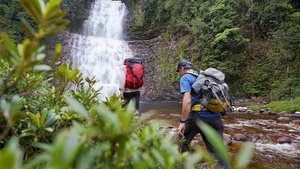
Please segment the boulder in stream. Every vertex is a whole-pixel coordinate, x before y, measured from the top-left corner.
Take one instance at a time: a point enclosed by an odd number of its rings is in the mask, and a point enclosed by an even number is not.
[[[235,141],[247,141],[247,139],[246,135],[239,133],[236,134],[235,133],[233,137]]]
[[[290,118],[288,117],[279,117],[277,120],[281,122],[289,122],[290,120]]]
[[[231,135],[227,134],[224,133],[223,135],[223,139],[224,145],[231,145],[232,144],[232,140]]]
[[[278,142],[277,143],[281,144],[288,143],[288,144],[292,143],[292,141],[289,137],[285,136],[281,136],[283,137],[279,137],[276,141]]]

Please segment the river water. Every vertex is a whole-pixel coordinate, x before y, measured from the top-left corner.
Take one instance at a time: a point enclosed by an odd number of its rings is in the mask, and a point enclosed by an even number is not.
[[[224,133],[228,134],[232,136],[237,133],[241,133],[247,135],[247,141],[252,143],[254,149],[254,156],[248,169],[300,169],[300,131],[299,124],[280,122],[276,119],[280,116],[276,115],[267,115],[249,114],[236,112],[232,112],[223,117],[225,129]],[[180,118],[181,106],[179,103],[165,103],[157,102],[147,103],[143,102],[141,105],[141,111],[146,120],[157,121],[161,121],[162,126],[175,130],[178,126],[178,119]],[[238,151],[243,142],[233,140],[232,144],[228,145],[232,158]],[[281,136],[287,136],[292,139],[292,144],[280,144],[276,142],[276,139]]]

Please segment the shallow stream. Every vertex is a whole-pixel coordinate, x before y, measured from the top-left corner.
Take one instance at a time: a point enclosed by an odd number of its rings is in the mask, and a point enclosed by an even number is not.
[[[234,134],[239,133],[246,135],[248,142],[251,142],[254,148],[254,156],[248,169],[300,169],[300,124],[283,122],[278,121],[279,115],[266,115],[251,113],[252,114],[233,112],[223,117],[225,129],[224,133],[229,134],[232,138]],[[163,125],[174,130],[178,127],[178,119],[180,118],[181,106],[179,103],[164,103],[159,102],[155,103],[141,103],[141,108],[142,116],[149,120],[161,121]],[[232,156],[238,151],[243,142],[234,140],[228,147]],[[276,143],[276,139],[282,136],[288,136],[292,141],[291,145],[287,143],[283,144]]]

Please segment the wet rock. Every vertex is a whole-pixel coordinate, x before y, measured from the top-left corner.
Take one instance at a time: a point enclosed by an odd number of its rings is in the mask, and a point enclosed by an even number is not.
[[[264,109],[260,109],[259,112],[260,113],[264,113],[266,111]]]
[[[256,112],[252,110],[251,110],[247,110],[246,113],[248,114],[252,114]]]
[[[173,138],[174,137],[175,139],[178,135],[178,130],[175,128],[171,127],[167,127],[167,132],[168,130],[167,134]]]
[[[284,114],[283,116],[287,117],[291,117],[300,118],[300,114],[294,114],[296,113],[292,114]]]
[[[246,107],[238,107],[237,110],[239,112],[245,112],[249,109]]]
[[[291,123],[300,125],[300,120],[292,120]]]
[[[272,129],[274,127],[272,125],[268,125],[264,127],[267,129]]]
[[[283,115],[287,113],[286,111],[281,111],[283,112],[279,112],[279,114]]]
[[[271,111],[268,111],[268,115],[276,115],[276,113]]]
[[[290,118],[288,117],[279,117],[277,120],[281,122],[289,122],[290,120]]]
[[[223,141],[224,145],[231,145],[232,144],[232,140],[231,135],[227,134],[224,133],[223,136]]]
[[[235,134],[234,133],[233,139],[236,141],[246,141],[247,139],[246,135],[239,133]]]
[[[256,142],[256,141],[261,139],[263,137],[259,134],[254,134],[253,136],[252,134],[251,140],[252,142]]]
[[[281,136],[283,137],[279,137],[276,141],[278,142],[276,143],[282,144],[286,143],[290,144],[292,142],[290,138],[286,136]]]
[[[254,115],[260,115],[260,113],[259,112],[255,112]]]

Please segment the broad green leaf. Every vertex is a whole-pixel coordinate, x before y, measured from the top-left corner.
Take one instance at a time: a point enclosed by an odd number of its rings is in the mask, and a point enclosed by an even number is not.
[[[52,12],[58,9],[61,2],[61,0],[52,0],[48,2],[46,8],[45,13],[48,15]]]
[[[18,140],[15,138],[14,138],[10,140],[9,143],[4,149],[0,150],[0,169],[21,169],[22,167],[22,154],[18,144]]]
[[[46,56],[46,54],[42,53],[40,53],[36,55],[36,60],[41,61],[39,60],[43,60]]]
[[[236,157],[237,157],[235,161],[235,169],[246,169],[249,164],[251,161],[253,153],[252,146],[250,143],[246,143],[245,145],[244,143],[241,149],[237,155]]]
[[[75,79],[77,76],[78,75],[80,74],[79,70],[77,69],[72,70],[70,65],[69,65],[65,63],[63,63],[63,64],[59,66],[57,74],[59,76],[63,75],[65,77],[69,80],[71,81]]]
[[[184,169],[195,169],[195,164],[197,164],[202,158],[203,160],[203,155],[201,153],[197,152],[196,153],[188,154],[184,153],[186,154],[182,154],[185,156],[184,167]]]
[[[65,95],[65,100],[69,105],[73,111],[77,112],[79,114],[83,117],[87,119],[90,119],[89,115],[87,111],[80,102],[79,103],[76,99],[66,96]]]
[[[61,43],[57,43],[56,45],[55,43],[55,56],[58,57],[60,56],[63,50],[63,47]]]
[[[21,106],[21,100],[19,96],[16,95],[12,97],[11,101],[4,100],[1,100],[0,107],[2,111],[4,116],[8,122],[8,125],[11,126],[19,119],[22,117],[22,113],[20,112]]]
[[[220,156],[225,162],[230,163],[229,158],[227,147],[224,144],[221,138],[217,132],[212,128],[203,122],[199,121],[197,123],[198,125],[202,130],[204,134],[207,138],[216,151],[216,153],[220,155]]]
[[[163,154],[158,151],[159,150],[154,149],[151,149],[151,153],[154,157],[154,160],[158,162],[157,163],[163,168],[166,168],[166,164],[164,159],[162,155]]]
[[[12,39],[9,38],[7,34],[3,33],[0,33],[0,50],[1,54],[0,57],[4,58],[7,61],[14,64],[18,64],[20,60],[19,58],[20,58],[18,54],[17,47],[14,43]]]
[[[37,23],[39,23],[41,21],[42,13],[41,9],[40,2],[43,3],[42,1],[44,0],[20,0],[20,2],[22,6],[29,16],[31,16],[32,19]]]
[[[30,38],[31,39],[33,37],[35,37],[36,32],[28,22],[28,21],[23,18],[21,18],[21,22],[23,27],[25,31],[28,35]]]
[[[48,165],[50,169],[51,168],[70,168],[76,161],[81,151],[83,151],[85,143],[85,139],[77,132],[73,130],[69,131],[65,131],[61,133],[56,138],[53,146],[50,150],[49,154],[51,159]]]
[[[55,130],[53,128],[49,127],[45,128],[45,130],[49,132],[53,132]]]
[[[33,70],[38,71],[49,71],[53,69],[49,66],[47,65],[46,65],[35,65],[33,68]]]

